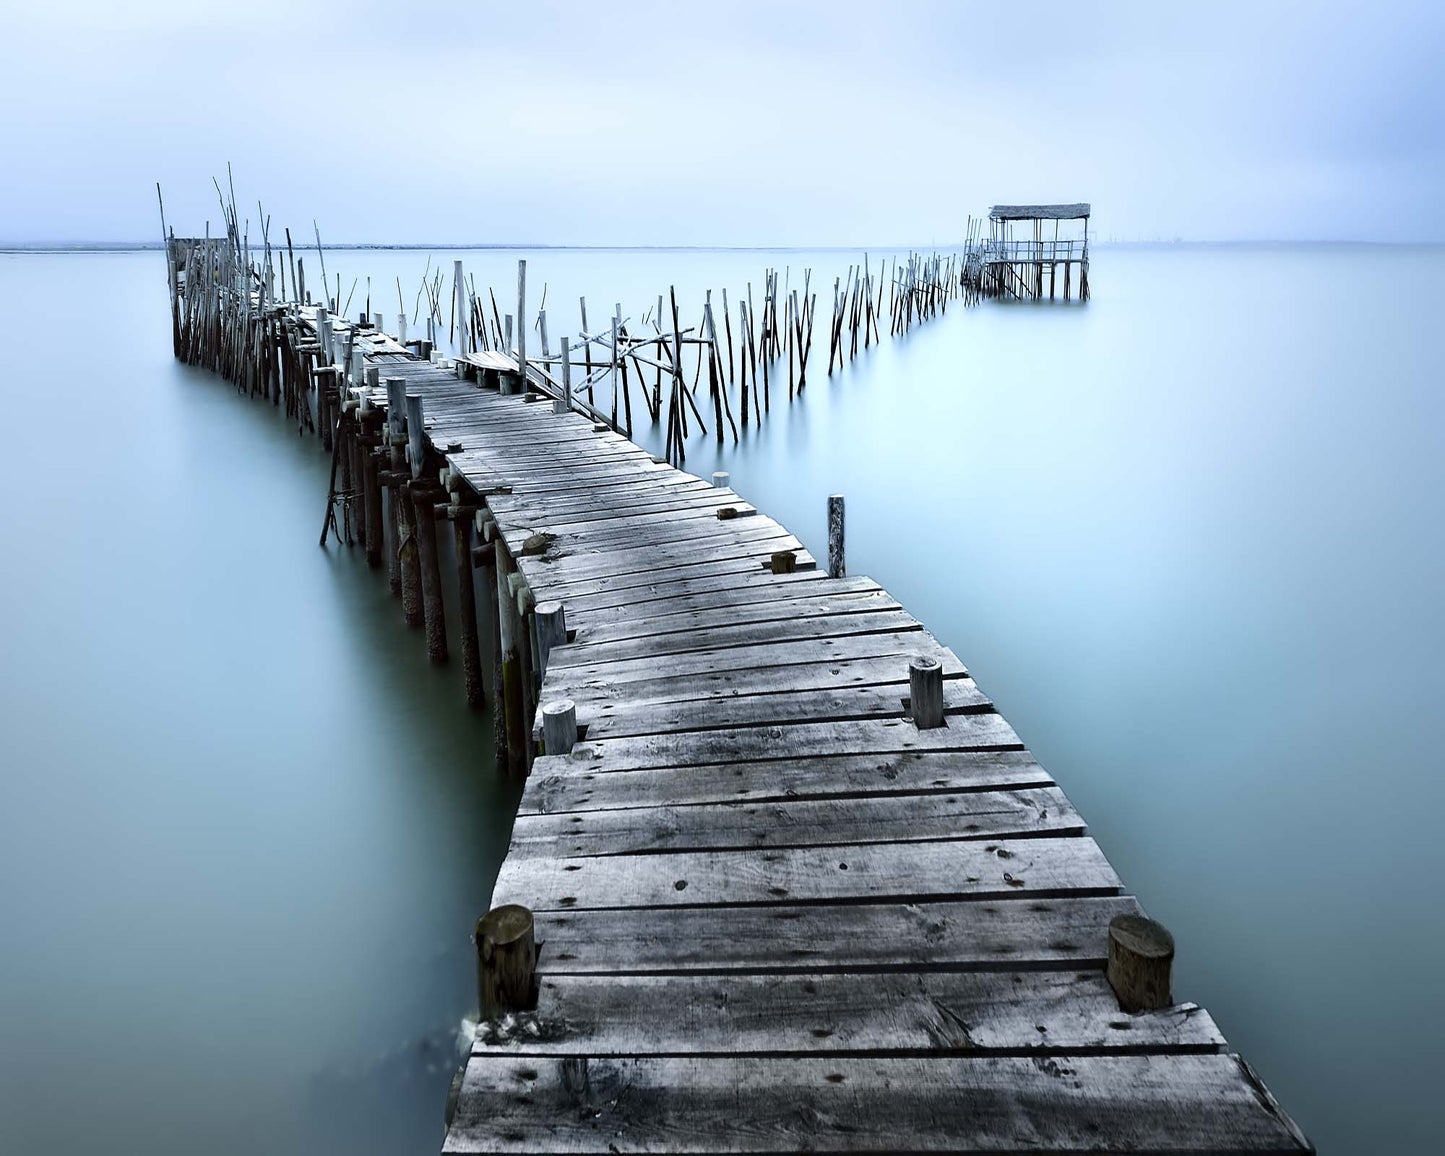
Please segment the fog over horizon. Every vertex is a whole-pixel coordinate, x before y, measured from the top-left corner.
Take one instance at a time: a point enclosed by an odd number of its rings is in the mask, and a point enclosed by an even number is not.
[[[180,0],[138,0],[122,9],[76,0],[21,7],[6,0],[1,51],[0,244],[153,242],[160,236],[154,183],[163,185],[168,220],[178,234],[199,233],[219,219],[214,185],[232,164],[242,215],[257,220],[256,201],[299,242],[316,218],[326,243],[782,247],[951,244],[963,238],[965,219],[997,202],[1091,201],[1100,239],[1445,241],[1438,212],[1445,189],[1445,86],[1436,58],[1445,37],[1445,6],[1409,1],[1378,6],[1224,3],[1195,11],[1128,2],[1090,12],[1076,5],[1033,4],[1017,17],[998,6],[923,0],[689,7],[639,0],[603,5],[546,0],[526,6],[425,1],[404,8],[363,0],[300,5],[258,0],[234,15]]]

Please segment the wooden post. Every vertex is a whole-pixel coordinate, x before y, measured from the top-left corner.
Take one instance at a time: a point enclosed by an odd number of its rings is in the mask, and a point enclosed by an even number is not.
[[[499,635],[501,659],[502,690],[505,724],[507,767],[511,774],[525,775],[528,723],[524,716],[523,677],[520,650],[522,626],[509,581],[516,570],[504,540],[500,536],[495,540]]]
[[[563,699],[545,703],[541,708],[544,748],[547,755],[569,755],[578,738],[575,705],[571,700]]]
[[[1171,933],[1159,923],[1142,915],[1124,914],[1111,919],[1108,930],[1107,979],[1118,997],[1122,1010],[1130,1013],[1156,1010],[1172,1006],[1171,975],[1175,946]]]
[[[571,368],[570,360],[569,337],[563,336],[561,340],[561,358],[563,393],[562,397],[554,399],[554,413],[567,413],[571,411],[572,403]]]
[[[559,601],[545,601],[537,604],[534,612],[536,625],[540,665],[539,676],[545,677],[551,650],[556,646],[564,644],[568,641],[564,605]]]
[[[458,258],[454,263],[453,307],[455,312],[455,321],[456,333],[455,346],[459,357],[465,357],[469,351],[465,283],[463,277],[463,262]]]
[[[712,480],[714,488],[728,488],[730,477],[728,471],[715,471],[712,476]]]
[[[943,672],[941,663],[936,658],[920,656],[912,659],[909,666],[910,684],[910,709],[913,720],[918,729],[932,729],[944,726]]]
[[[366,478],[360,400],[349,399],[343,403],[343,410],[349,414],[350,420],[346,425],[346,456],[351,467],[350,504],[354,519],[357,540],[363,551],[369,554],[369,545],[367,540],[368,520],[366,505],[368,486]]]
[[[480,593],[487,606],[487,629],[489,637],[489,650],[492,667],[493,730],[495,741],[496,766],[500,769],[507,767],[507,750],[502,671],[502,651],[500,635],[500,609],[497,599],[499,585],[496,560],[496,546],[490,539],[496,528],[495,523],[489,521],[490,511],[482,510],[477,513],[475,521],[476,531],[483,541],[473,552],[474,560],[481,572]]]
[[[424,464],[425,448],[424,404],[421,395],[407,393],[405,398],[406,410],[407,457],[413,478],[419,478]]]
[[[414,511],[421,576],[423,610],[429,660],[435,663],[445,663],[449,658],[446,632],[436,527],[436,511],[438,492],[429,482],[412,482],[410,489]]]
[[[796,572],[796,553],[791,550],[781,550],[773,553],[771,557],[771,569],[774,574],[783,574]]]
[[[518,262],[518,302],[516,322],[517,356],[518,371],[523,391],[527,388],[526,332],[527,328],[525,300],[526,278],[526,260],[521,258]]]
[[[530,768],[533,752],[532,728],[537,710],[540,677],[536,669],[536,641],[534,608],[535,600],[524,576],[518,571],[511,576],[510,583],[519,624],[518,645],[522,683],[523,754],[525,767]]]
[[[384,547],[384,523],[379,472],[383,467],[381,457],[373,451],[371,443],[376,435],[367,431],[377,429],[376,410],[368,407],[360,412],[367,418],[362,428],[364,444],[360,448],[360,460],[365,491],[366,537],[366,559],[369,566],[379,568]]]
[[[610,373],[610,380],[612,388],[612,413],[611,424],[615,431],[617,427],[618,403],[618,350],[619,338],[618,317],[615,312],[611,320]]]
[[[408,487],[399,480],[405,473],[404,434],[406,423],[406,402],[405,379],[390,377],[387,381],[389,434],[393,482],[391,486],[391,510],[396,540],[394,551],[398,570],[397,586],[401,595],[405,622],[409,626],[420,626],[423,621],[420,569],[415,527],[416,517]]]
[[[829,495],[827,507],[828,513],[828,546],[829,552],[828,575],[833,578],[846,577],[844,523],[844,497],[840,494]]]
[[[459,509],[453,511],[452,520],[459,591],[459,623],[464,681],[468,706],[474,709],[483,708],[485,696],[479,643],[471,545],[472,529],[472,515]]]
[[[478,989],[480,1014],[483,1018],[496,1019],[507,1013],[534,1009],[537,1001],[536,962],[537,955],[532,912],[519,905],[505,905],[491,910],[477,923],[474,939],[478,954]]]

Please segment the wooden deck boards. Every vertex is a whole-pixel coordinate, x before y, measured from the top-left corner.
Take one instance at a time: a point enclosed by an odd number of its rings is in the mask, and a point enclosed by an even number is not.
[[[1108,920],[1138,910],[1071,804],[950,651],[869,578],[828,579],[798,540],[739,496],[667,466],[586,418],[495,392],[426,364],[382,358],[381,369],[423,395],[429,436],[485,500],[536,601],[561,600],[573,640],[553,650],[539,700],[573,699],[582,735],[571,753],[535,759],[492,903],[519,902],[535,912],[540,984],[538,1009],[481,1025],[443,1151],[1059,1151],[1302,1152],[1308,1145],[1203,1011],[1190,1003],[1144,1015],[1123,1014],[1103,975]],[[908,660],[934,656],[945,666],[946,726],[921,732],[908,717]],[[767,562],[780,549],[796,551],[800,572],[772,575]]]

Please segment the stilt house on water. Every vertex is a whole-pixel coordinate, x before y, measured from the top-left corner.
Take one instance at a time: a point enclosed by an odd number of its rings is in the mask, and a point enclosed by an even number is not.
[[[1027,300],[1056,299],[1061,290],[1062,300],[1089,300],[1088,224],[1091,206],[1087,203],[1045,205],[994,205],[989,212],[989,235],[969,242],[965,276],[982,296]]]

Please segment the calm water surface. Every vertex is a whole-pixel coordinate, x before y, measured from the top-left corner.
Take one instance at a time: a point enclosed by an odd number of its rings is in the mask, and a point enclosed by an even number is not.
[[[722,450],[695,439],[688,468],[730,470],[737,489],[823,551],[827,493],[847,495],[849,569],[878,578],[958,653],[1083,813],[1123,879],[1179,939],[1176,997],[1204,1003],[1324,1152],[1398,1151],[1436,1136],[1434,1026],[1445,954],[1436,885],[1445,868],[1437,824],[1445,804],[1436,722],[1445,688],[1441,495],[1445,490],[1445,410],[1433,333],[1445,253],[1437,248],[1098,249],[1090,306],[960,308],[826,378],[824,343],[801,402],[775,394],[770,423]],[[1,507],[0,672],[7,757],[1,778],[0,1151],[192,1151],[199,1135],[213,1152],[433,1152],[460,1019],[475,1005],[468,925],[485,906],[517,796],[491,765],[491,719],[466,713],[457,670],[432,670],[380,577],[343,551],[316,549],[328,462],[270,410],[171,360],[161,255],[0,256],[0,307],[15,329],[3,400],[12,418],[12,498]],[[527,254],[533,304],[546,282],[551,333],[575,332],[578,293],[600,317],[617,301],[635,318],[674,282],[687,318],[707,287],[735,292],[769,265],[813,266],[822,309],[848,253],[549,252]],[[398,275],[410,313],[426,254],[338,251],[327,268],[393,319]],[[466,253],[466,267],[508,307],[518,253]],[[97,320],[82,345],[63,324],[54,353],[29,359],[28,336],[50,331],[56,301]],[[638,440],[661,445],[637,404]]]

